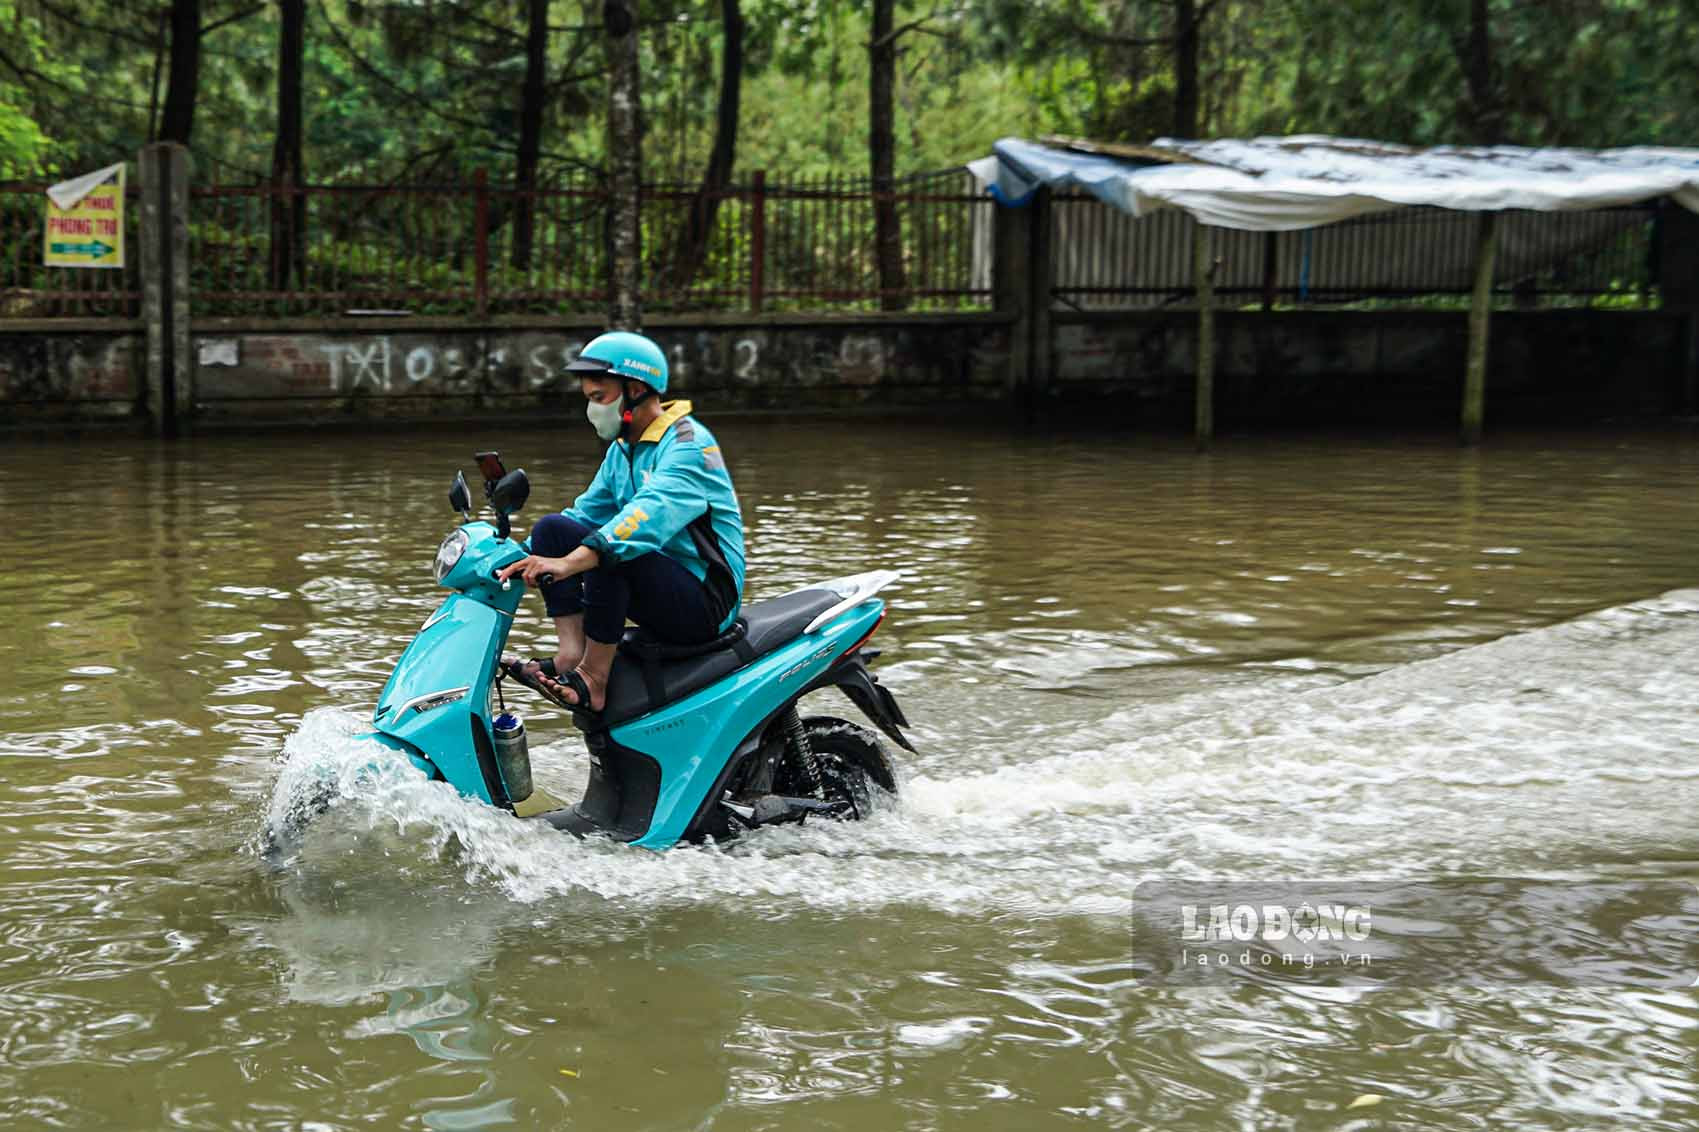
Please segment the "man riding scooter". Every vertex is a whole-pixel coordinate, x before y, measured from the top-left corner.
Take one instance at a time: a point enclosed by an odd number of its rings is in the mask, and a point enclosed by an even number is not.
[[[587,415],[610,446],[591,486],[570,509],[537,522],[527,546],[515,541],[510,521],[530,496],[524,469],[507,470],[493,451],[476,454],[492,521],[472,518],[473,498],[463,474],[456,473],[447,501],[464,519],[437,547],[431,573],[448,594],[402,651],[373,708],[369,739],[460,795],[566,831],[660,850],[814,816],[859,819],[899,786],[878,736],[844,719],[801,713],[807,696],[835,687],[891,741],[911,751],[902,710],[868,667],[879,651],[868,647],[887,610],[877,594],[899,575],[882,568],[818,582],[744,607],[739,599],[745,561],[740,512],[718,445],[682,402],[659,403],[668,380],[665,359],[652,341],[622,332],[593,340],[575,366],[589,401]],[[576,803],[557,798],[534,782],[523,723],[502,701],[501,680],[509,674],[570,711],[589,756],[589,776]],[[540,586],[559,633],[555,656],[538,662],[503,656],[525,588],[511,584],[515,573]],[[341,780],[313,773],[283,799],[266,839],[275,846],[345,791]],[[626,634],[627,617],[644,627]]]
[[[745,569],[742,515],[721,448],[707,428],[693,418],[689,401],[660,401],[668,386],[668,365],[662,349],[646,336],[617,330],[595,337],[568,367],[588,400],[586,415],[608,449],[593,482],[567,510],[540,518],[529,536],[529,555],[499,571],[501,580],[517,575],[540,588],[559,637],[555,657],[529,661],[504,656],[503,666],[512,677],[564,708],[597,712],[603,709],[610,672],[628,619],[664,643],[686,645],[711,642],[738,619]]]

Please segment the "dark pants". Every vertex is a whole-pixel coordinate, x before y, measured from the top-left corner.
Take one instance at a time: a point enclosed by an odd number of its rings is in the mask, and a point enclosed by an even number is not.
[[[541,587],[550,617],[584,614],[586,637],[602,644],[618,644],[628,619],[648,629],[656,638],[669,643],[696,644],[716,638],[725,612],[706,585],[677,561],[655,551],[621,563],[608,563],[584,573]],[[576,549],[595,529],[562,513],[544,515],[534,526],[529,539],[532,553],[548,557],[562,557]]]

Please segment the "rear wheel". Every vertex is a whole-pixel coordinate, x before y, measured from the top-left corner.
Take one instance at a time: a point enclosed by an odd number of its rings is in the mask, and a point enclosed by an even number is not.
[[[896,781],[882,743],[873,732],[841,719],[816,716],[803,718],[802,723],[820,775],[821,792],[827,801],[849,801],[850,809],[843,817],[851,819],[865,817],[896,792]],[[812,792],[806,770],[796,765],[796,753],[788,750],[774,776],[774,791],[780,795],[809,796]]]

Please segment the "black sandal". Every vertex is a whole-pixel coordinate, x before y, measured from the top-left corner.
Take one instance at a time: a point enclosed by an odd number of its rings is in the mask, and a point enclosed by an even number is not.
[[[591,694],[585,682],[576,670],[558,676],[552,657],[527,660],[516,657],[507,657],[502,660],[501,667],[505,674],[553,704],[568,711],[586,713],[593,716],[599,714],[592,706]],[[576,704],[567,700],[536,678],[539,674],[548,677],[578,695],[580,699]],[[534,663],[539,666],[536,672],[527,672],[527,666]]]

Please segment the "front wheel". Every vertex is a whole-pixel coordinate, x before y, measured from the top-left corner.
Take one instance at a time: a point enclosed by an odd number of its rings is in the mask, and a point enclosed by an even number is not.
[[[820,773],[822,793],[826,801],[848,801],[851,807],[844,817],[853,819],[865,817],[897,791],[896,781],[883,745],[873,732],[844,720],[832,717],[815,716],[802,718],[803,727]],[[811,793],[805,772],[797,766],[794,752],[787,751],[775,774],[774,791],[780,795],[805,796]]]

